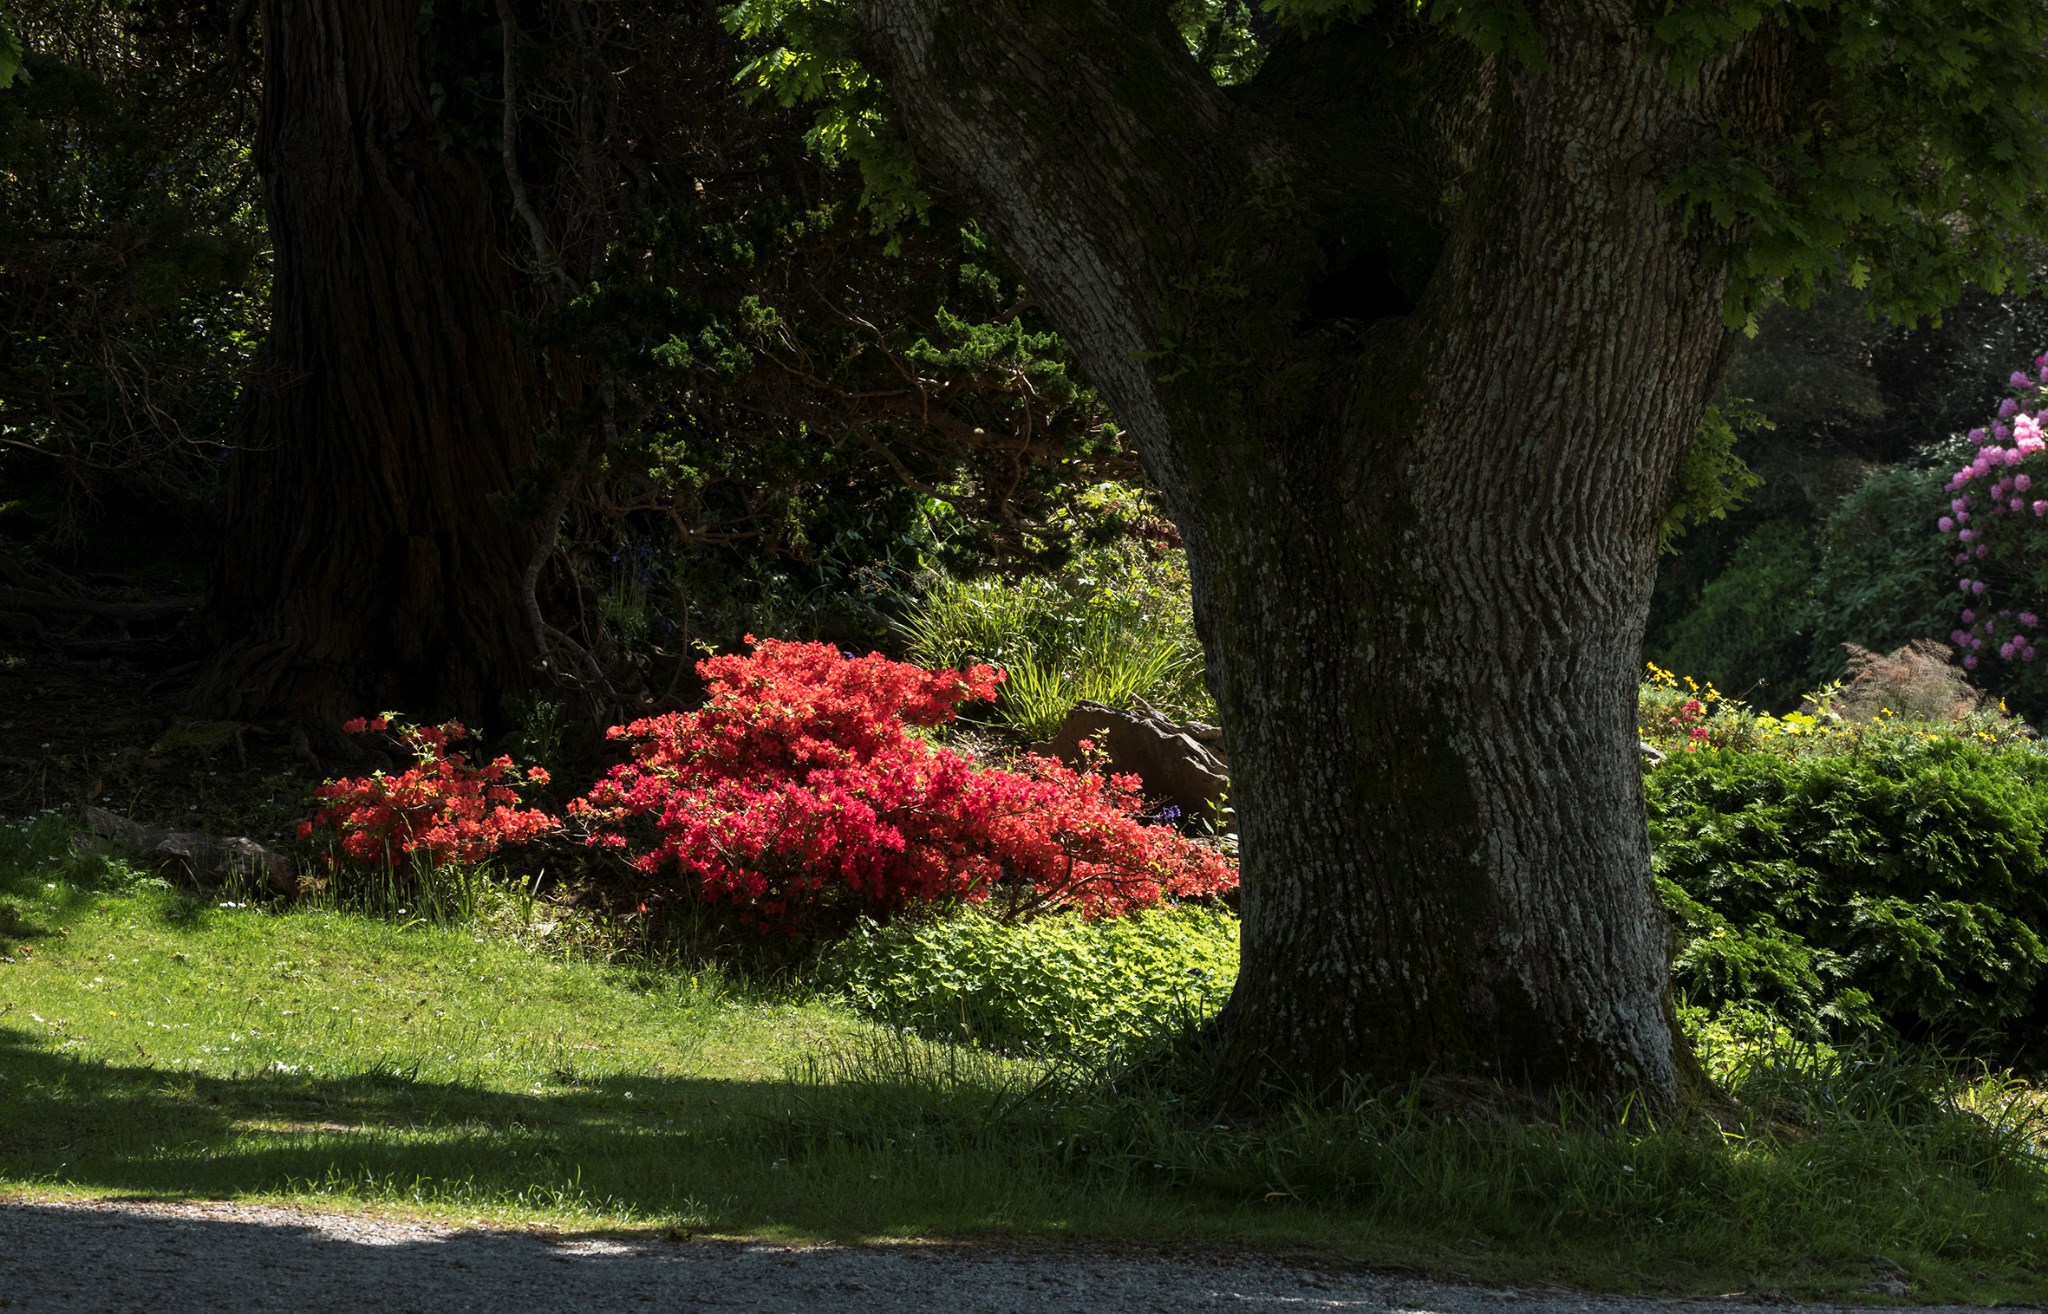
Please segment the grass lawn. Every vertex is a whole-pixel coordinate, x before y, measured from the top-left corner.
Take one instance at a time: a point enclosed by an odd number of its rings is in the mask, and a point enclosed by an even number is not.
[[[1485,1278],[1671,1292],[1777,1289],[1793,1295],[1840,1295],[1903,1274],[1920,1298],[2038,1300],[2048,1293],[2048,1177],[2024,1093],[1984,1083],[1952,1095],[1983,1115],[1912,1105],[1919,1086],[1876,1071],[1782,1076],[1783,1101],[1744,1135],[1692,1130],[1627,1134],[1443,1119],[1402,1101],[1362,1100],[1336,1116],[1286,1115],[1255,1130],[1199,1126],[1164,1096],[874,1029],[831,1002],[745,990],[704,973],[620,969],[474,929],[204,903],[105,860],[70,856],[55,823],[0,834],[0,1194],[263,1200],[574,1228],[644,1227],[704,1235],[861,1240],[1000,1234],[1307,1248]],[[1801,1128],[1797,1112],[1833,1103],[1829,1118]]]

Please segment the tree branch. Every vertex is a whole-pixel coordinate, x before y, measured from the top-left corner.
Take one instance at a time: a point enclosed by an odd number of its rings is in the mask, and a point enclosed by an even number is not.
[[[873,65],[900,106],[921,158],[943,184],[988,217],[1005,250],[1029,271],[1042,299],[1061,323],[1090,327],[1068,337],[1141,442],[1148,427],[1140,355],[1155,345],[1157,324],[1180,278],[1197,261],[1204,228],[1215,214],[1235,204],[1257,154],[1229,101],[1188,56],[1178,35],[1158,13],[1105,0],[859,0]]]

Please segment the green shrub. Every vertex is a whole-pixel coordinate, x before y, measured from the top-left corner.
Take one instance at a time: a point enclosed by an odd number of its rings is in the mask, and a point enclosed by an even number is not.
[[[1936,519],[1948,509],[1945,475],[1934,470],[1897,467],[1876,471],[1840,502],[1821,530],[1819,565],[1813,579],[1808,615],[1812,647],[1807,676],[1811,683],[1825,683],[1845,675],[1845,644],[1887,652],[1913,639],[1945,636],[1954,624],[1957,608],[1952,544],[1931,530]]]
[[[1138,545],[1129,542],[1091,552],[1061,573],[1010,579],[937,577],[901,625],[910,659],[931,669],[956,669],[981,661],[1004,668],[1008,677],[995,705],[998,720],[1036,739],[1049,738],[1075,703],[1085,699],[1126,707],[1137,697],[1169,712],[1201,716],[1214,715],[1202,678],[1203,656],[1194,631],[1185,557],[1176,550],[1154,560]]]
[[[2048,1056],[2041,1028],[2048,1019],[2048,855],[2048,758],[2028,747],[1997,748],[1968,738],[1907,732],[1860,737],[1853,752],[1821,756],[1715,750],[1679,755],[1651,773],[1646,783],[1656,872],[1681,936],[1674,983],[1695,1005],[1760,1005],[1806,1036],[1880,1026],[1905,1037],[2000,1060],[2040,1061]]]
[[[1645,650],[1652,660],[1673,670],[1686,672],[1774,708],[1796,706],[1796,691],[1803,687],[1810,647],[1805,627],[1813,563],[1809,527],[1800,519],[1766,520],[1741,538],[1726,568],[1702,588],[1696,607],[1654,636]]]
[[[1013,1052],[1089,1060],[1137,1048],[1212,1014],[1227,995],[1238,971],[1238,920],[1226,911],[1183,905],[1092,921],[1069,915],[1005,924],[972,910],[942,919],[867,925],[828,954],[823,972],[858,1008],[895,1025]]]

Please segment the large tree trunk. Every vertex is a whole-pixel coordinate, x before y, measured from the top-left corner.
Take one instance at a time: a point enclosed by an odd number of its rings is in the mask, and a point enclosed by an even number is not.
[[[1429,47],[1413,23],[1277,49],[1259,79],[1231,96],[1210,85],[1162,22],[1113,0],[861,0],[877,63],[926,161],[988,217],[1134,436],[1187,541],[1210,674],[1230,743],[1243,875],[1243,971],[1217,1026],[1225,1083],[1237,1095],[1430,1075],[1667,1103],[1681,1082],[1667,1008],[1668,931],[1651,880],[1633,715],[1638,660],[1669,473],[1695,431],[1722,342],[1723,271],[1658,193],[1714,121],[1752,112],[1771,90],[1760,59],[1678,86],[1642,45],[1590,12],[1567,14],[1547,30],[1544,71]]]
[[[263,368],[244,398],[247,447],[235,455],[228,529],[215,570],[208,619],[220,647],[195,692],[196,703],[235,717],[284,716],[322,722],[380,708],[496,714],[503,696],[531,682],[541,640],[525,586],[543,526],[500,509],[534,451],[536,379],[511,336],[512,270],[496,255],[485,177],[458,149],[445,148],[431,110],[414,0],[265,0],[264,99],[256,159],[263,177],[275,254],[272,325]]]

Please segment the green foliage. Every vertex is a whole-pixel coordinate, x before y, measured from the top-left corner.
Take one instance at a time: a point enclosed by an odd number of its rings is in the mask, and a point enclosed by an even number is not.
[[[870,214],[875,232],[890,232],[909,222],[925,223],[932,205],[909,147],[889,112],[886,92],[858,63],[860,33],[854,8],[841,0],[741,0],[725,12],[728,29],[761,50],[739,71],[739,81],[785,108],[810,107],[814,115],[804,141],[827,165],[849,162],[857,168],[863,184],[860,206]]]
[[[247,147],[253,135],[254,96],[225,42],[226,11],[168,9],[136,0],[49,0],[32,8],[0,10],[0,301],[9,311],[0,321],[0,479],[23,491],[42,484],[57,491],[38,528],[52,538],[72,539],[94,501],[115,494],[190,517],[212,496],[230,442],[233,407],[262,335],[267,285],[262,215]]]
[[[1803,687],[1810,645],[1803,629],[1813,562],[1805,524],[1791,520],[1773,520],[1748,532],[1739,542],[1726,569],[1703,587],[1696,607],[1656,636],[1646,652],[1650,659],[1671,669],[1697,673],[1724,688],[1745,693],[1761,685],[1756,701],[1773,706],[1789,706]]]
[[[1950,495],[1935,471],[1917,465],[1880,467],[1852,487],[1817,526],[1797,514],[1774,517],[1744,532],[1725,565],[1702,585],[1694,599],[1659,597],[1661,615],[1652,626],[1645,650],[1662,666],[1699,673],[1724,687],[1747,690],[1752,701],[1784,711],[1795,704],[1800,691],[1843,678],[1847,665],[1846,644],[1886,653],[1914,639],[1941,638],[1954,625],[1953,547],[1928,529],[1946,509]]]
[[[1824,4],[1812,0],[1758,0],[1735,8],[1699,3],[1672,7],[1656,30],[1672,51],[1674,76],[1694,76],[1728,55],[1746,34],[1758,32],[1791,45],[1812,89],[1789,136],[1767,144],[1725,124],[1718,152],[1678,173],[1665,193],[1709,231],[1723,235],[1734,279],[1727,302],[1730,326],[1751,322],[1762,303],[1781,297],[1803,305],[1817,290],[1843,283],[1868,290],[1874,308],[1903,319],[1933,315],[1955,300],[1967,281],[1998,290],[2024,267],[2023,239],[2047,224],[2048,144],[2036,128],[2048,104],[2041,54],[2048,45],[2048,12],[2026,0],[1957,7],[1942,0]]]
[[[1221,1007],[1238,971],[1238,919],[1224,911],[1182,905],[1092,921],[1070,914],[1005,924],[974,910],[939,919],[866,925],[832,951],[823,965],[826,975],[858,1009],[895,1025],[1005,1051],[1099,1061],[1108,1053],[1131,1053],[1186,1031]]]
[[[0,7],[0,91],[4,91],[21,75],[24,50],[17,28],[16,21],[6,9]]]
[[[1704,411],[1697,433],[1672,477],[1667,494],[1667,511],[1661,529],[1661,545],[1667,552],[1687,530],[1712,520],[1721,520],[1763,481],[1736,454],[1735,447],[1742,437],[1775,428],[1773,423],[1744,399],[1731,398]]]
[[[1685,940],[1675,968],[1678,987],[1696,1003],[1761,1005],[1803,1035],[1881,1023],[1900,1035],[1980,1055],[2041,1060],[2048,1004],[2048,757],[2026,746],[1998,748],[1958,736],[1902,728],[1827,756],[1711,750],[1677,756],[1652,772],[1646,784],[1657,875]]]
[[[856,10],[850,0],[739,0],[725,11],[725,25],[755,52],[737,76],[750,93],[788,109],[806,109],[812,114],[804,142],[826,164],[851,163],[862,180],[860,208],[869,214],[874,232],[891,235],[892,251],[903,227],[928,223],[933,203],[908,143],[897,125],[885,90],[859,63],[861,36]],[[1190,52],[1222,84],[1241,82],[1255,73],[1263,53],[1251,32],[1251,0],[1172,0],[1168,15],[1185,38]]]
[[[884,640],[895,593],[935,554],[969,571],[1044,555],[1030,543],[1089,482],[1130,468],[1120,434],[983,234],[971,224],[899,233],[893,256],[857,222],[844,171],[823,170],[792,138],[771,139],[783,159],[771,174],[815,175],[798,186],[764,187],[663,211],[644,235],[646,264],[633,252],[543,321],[544,339],[566,351],[601,357],[636,399],[637,422],[605,447],[596,480],[607,525],[585,560],[584,596],[608,599],[612,620],[675,652],[699,640],[730,647],[748,630],[869,645]],[[602,560],[653,545],[645,579],[620,581]]]
[[[1169,17],[1182,34],[1194,59],[1220,84],[1227,85],[1243,82],[1256,72],[1264,53],[1252,29],[1252,8],[1262,0],[1170,0]]]
[[[1944,635],[1953,622],[1955,568],[1948,543],[1928,530],[1948,504],[1943,478],[1933,470],[1907,467],[1877,470],[1839,503],[1820,530],[1818,566],[1813,577],[1805,624],[1812,643],[1806,680],[1821,684],[1843,674],[1845,643],[1886,652],[1912,639]]]
[[[1940,314],[1970,282],[1997,291],[2025,272],[2027,239],[2048,227],[2048,142],[2037,128],[2048,108],[2048,11],[2029,0],[1993,0],[1961,7],[1945,0],[1672,0],[1645,13],[1646,34],[1663,49],[1676,82],[1714,76],[1772,42],[1799,69],[1790,126],[1781,136],[1723,121],[1717,148],[1674,172],[1663,194],[1720,245],[1733,275],[1726,304],[1729,327],[1755,326],[1757,312],[1776,299],[1805,304],[1818,291],[1844,285],[1867,290],[1873,309],[1904,320]],[[1544,65],[1543,38],[1520,0],[1407,0],[1404,8],[1483,52],[1505,52],[1531,68]],[[1308,32],[1395,7],[1374,0],[1274,0],[1268,7]]]
[[[1214,711],[1202,680],[1203,656],[1193,625],[1185,558],[1176,548],[1154,558],[1138,543],[1128,542],[1092,549],[1058,573],[1012,579],[935,576],[899,626],[912,661],[935,670],[986,661],[1009,674],[994,706],[997,720],[1035,739],[1049,738],[1068,711],[1083,698],[1127,708],[1138,698],[1169,712],[1209,717]]]
[[[28,817],[0,823],[0,892],[20,894],[33,890],[39,883],[49,892],[68,891],[74,894],[123,891],[143,884],[163,886],[127,860],[100,847],[81,846],[76,842],[77,830],[65,816],[52,810]],[[69,902],[69,896],[52,900],[60,904]]]

